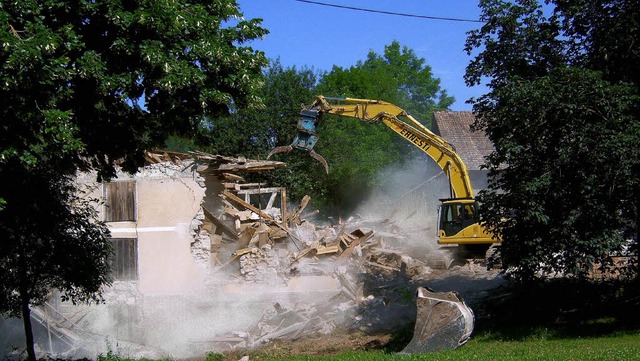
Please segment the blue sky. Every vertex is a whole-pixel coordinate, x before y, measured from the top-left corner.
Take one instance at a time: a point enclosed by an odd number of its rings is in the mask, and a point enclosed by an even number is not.
[[[329,70],[335,65],[345,68],[355,65],[358,60],[365,60],[369,50],[382,55],[385,46],[396,40],[402,45],[410,48],[431,67],[435,77],[441,79],[441,87],[457,99],[451,110],[471,110],[471,105],[464,103],[467,99],[481,95],[487,90],[483,87],[466,87],[463,78],[465,68],[471,59],[463,50],[467,31],[478,28],[480,23],[437,20],[359,11],[318,5],[291,0],[236,0],[246,19],[263,18],[263,26],[271,32],[263,39],[249,43],[253,48],[264,51],[271,60],[279,57],[283,66],[307,67],[322,71]],[[314,0],[323,3],[389,12],[426,16],[478,20],[480,12],[476,1],[468,0]]]

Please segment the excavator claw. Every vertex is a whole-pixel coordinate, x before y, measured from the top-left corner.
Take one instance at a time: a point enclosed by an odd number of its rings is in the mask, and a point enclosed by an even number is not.
[[[303,108],[300,114],[301,116],[297,125],[298,133],[291,144],[287,146],[279,146],[275,148],[268,154],[267,159],[269,159],[272,155],[280,153],[287,153],[291,151],[295,148],[309,152],[312,157],[323,165],[327,174],[329,173],[329,167],[327,161],[320,155],[313,150],[318,138],[316,132],[320,110],[317,108],[312,106]]]
[[[279,146],[270,151],[270,152],[267,156],[267,161],[274,154],[291,152],[295,147],[291,145],[286,146]],[[323,165],[327,174],[329,173],[329,167],[327,161],[321,155],[317,153],[313,150],[310,150],[309,153],[312,157]],[[309,150],[305,148],[299,148],[297,149]]]
[[[327,174],[329,173],[329,167],[327,161],[319,154],[312,150],[311,149],[310,154],[311,156],[318,161],[323,165]]]
[[[271,150],[267,156],[267,161],[272,155],[280,153],[287,153],[293,150],[293,147],[290,145],[286,146],[278,146]]]

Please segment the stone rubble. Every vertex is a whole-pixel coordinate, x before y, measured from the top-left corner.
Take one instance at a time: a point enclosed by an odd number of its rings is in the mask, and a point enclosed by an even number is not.
[[[352,218],[341,224],[319,226],[301,215],[301,208],[294,212],[288,229],[278,220],[256,219],[256,213],[248,214],[242,205],[226,203],[225,215],[241,225],[239,241],[225,244],[229,247],[236,247],[230,260],[223,262],[223,268],[236,261],[239,266],[239,274],[243,283],[260,285],[279,284],[290,284],[305,277],[318,276],[337,280],[340,284],[328,301],[321,304],[310,302],[300,302],[288,309],[276,302],[250,329],[221,336],[219,340],[232,348],[251,348],[276,340],[293,340],[307,336],[327,334],[339,328],[356,331],[373,332],[391,331],[415,321],[415,294],[415,283],[433,275],[434,271],[424,262],[390,247],[383,237],[377,236],[373,230],[359,227],[357,220]],[[402,239],[408,236],[400,233],[400,228],[389,224],[383,233],[394,238]],[[269,214],[278,214],[278,211],[269,210]]]

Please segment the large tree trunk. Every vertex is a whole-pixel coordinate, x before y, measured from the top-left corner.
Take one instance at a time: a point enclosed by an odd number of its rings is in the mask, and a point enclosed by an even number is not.
[[[29,302],[28,297],[23,297],[22,302],[22,315],[26,340],[26,348],[29,361],[36,361],[36,356],[35,352],[34,343],[33,333],[31,321],[30,314]]]
[[[30,302],[30,295],[29,290],[27,285],[26,276],[23,272],[20,272],[20,293],[22,313],[25,334],[26,340],[26,348],[29,361],[36,361],[36,357],[34,345],[34,340],[30,314],[31,312],[29,304]]]

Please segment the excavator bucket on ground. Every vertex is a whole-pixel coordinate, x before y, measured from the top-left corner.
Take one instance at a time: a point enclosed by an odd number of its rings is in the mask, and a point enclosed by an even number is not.
[[[313,150],[318,138],[316,131],[319,118],[319,109],[313,107],[303,108],[297,127],[298,133],[291,144],[287,146],[280,146],[275,148],[268,154],[267,159],[269,159],[272,155],[280,153],[288,153],[294,149],[298,149],[306,151],[315,159],[323,165],[327,174],[329,173],[329,167],[327,161],[320,155]]]
[[[404,354],[425,353],[457,348],[467,342],[471,335],[474,325],[474,315],[472,311],[464,302],[457,292],[435,292],[420,286],[417,290],[417,314],[413,337],[409,344],[400,352]]]

